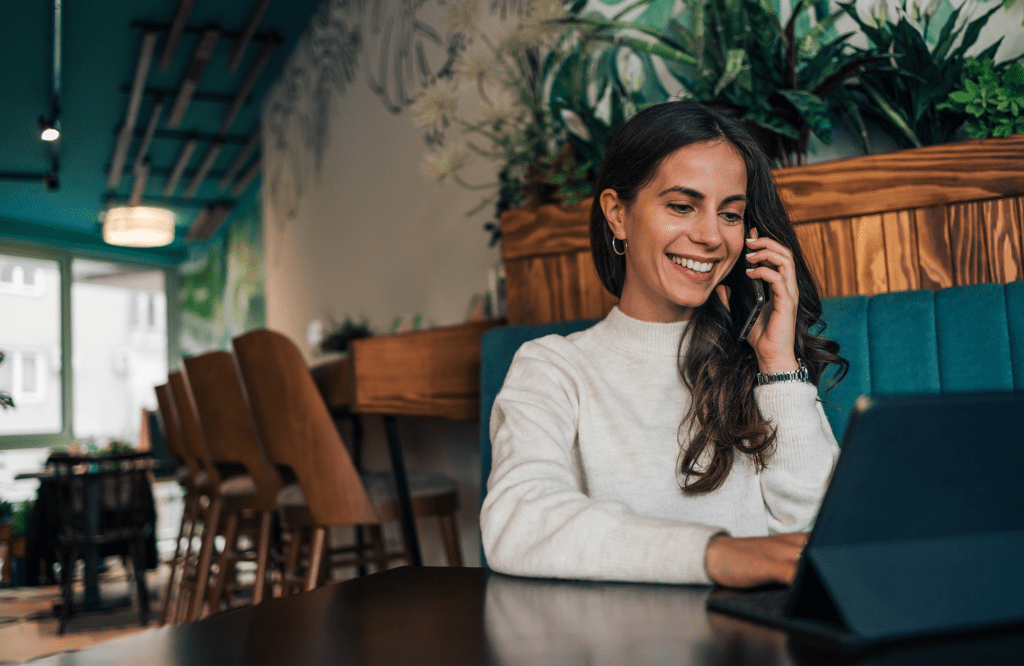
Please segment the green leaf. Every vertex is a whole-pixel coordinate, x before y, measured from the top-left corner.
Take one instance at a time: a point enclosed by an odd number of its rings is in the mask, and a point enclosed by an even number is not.
[[[949,98],[960,104],[966,104],[977,98],[977,93],[970,90],[958,90],[950,93]]]
[[[725,70],[715,85],[713,92],[714,96],[718,96],[724,88],[736,80],[740,73],[750,67],[746,63],[746,53],[740,49],[731,49],[727,51]]]
[[[828,118],[825,103],[818,97],[812,93],[798,90],[780,90],[779,92],[797,111],[807,123],[813,133],[826,143],[831,143],[831,124]]]

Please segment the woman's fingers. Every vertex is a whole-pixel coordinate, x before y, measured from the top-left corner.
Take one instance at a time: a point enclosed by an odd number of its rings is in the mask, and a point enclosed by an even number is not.
[[[794,256],[791,250],[775,240],[767,237],[755,237],[746,239],[748,261],[757,266],[747,270],[747,275],[752,278],[761,279],[768,287],[772,297],[770,313],[764,313],[748,336],[748,340],[756,352],[761,372],[777,372],[793,370],[796,365],[794,350],[796,321],[799,297]]]

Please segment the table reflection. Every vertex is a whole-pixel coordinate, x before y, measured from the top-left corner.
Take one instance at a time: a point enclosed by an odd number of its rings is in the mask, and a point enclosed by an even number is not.
[[[513,665],[542,663],[615,665],[627,663],[738,663],[793,664],[786,648],[786,635],[782,633],[706,612],[705,603],[712,591],[710,587],[542,580],[511,577],[492,573],[487,580],[484,618],[486,633],[494,662]]]

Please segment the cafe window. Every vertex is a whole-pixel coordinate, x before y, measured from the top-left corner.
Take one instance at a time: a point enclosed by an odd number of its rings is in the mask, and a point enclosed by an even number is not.
[[[8,294],[37,297],[41,296],[46,289],[44,269],[32,263],[27,263],[19,258],[0,255],[0,294]]]
[[[142,411],[157,409],[154,386],[165,382],[168,374],[165,283],[163,270],[128,267],[122,264],[74,258],[72,265],[71,308],[72,319],[73,397],[73,435],[76,439],[103,442],[112,439],[136,442],[142,422]]]
[[[157,408],[153,387],[166,381],[168,368],[168,304],[164,269],[67,255],[58,251],[47,252],[4,244],[0,246],[0,350],[6,357],[0,364],[0,390],[11,395],[16,406],[12,409],[0,409],[0,449],[24,449],[69,445],[72,439],[92,440],[100,447],[112,438],[136,442],[145,410]]]
[[[0,253],[0,349],[6,357],[0,365],[0,389],[10,394],[15,402],[15,408],[0,410],[0,435],[57,434],[64,429],[64,413],[61,366],[63,357],[62,348],[61,267],[59,261]]]

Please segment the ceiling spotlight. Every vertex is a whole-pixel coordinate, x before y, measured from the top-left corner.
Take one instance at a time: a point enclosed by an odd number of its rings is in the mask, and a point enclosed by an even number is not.
[[[41,139],[49,142],[56,141],[60,136],[60,125],[59,120],[46,116],[40,116],[39,120],[41,131]]]
[[[157,247],[170,244],[175,239],[175,215],[172,211],[160,208],[141,206],[120,206],[111,208],[105,214],[103,224],[103,240],[109,244],[132,247]]]

